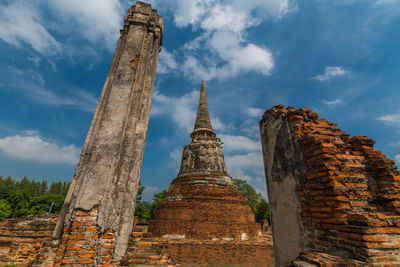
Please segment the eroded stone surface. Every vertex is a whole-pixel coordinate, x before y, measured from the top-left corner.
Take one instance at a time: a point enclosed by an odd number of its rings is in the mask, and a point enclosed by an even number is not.
[[[121,35],[94,117],[87,136],[71,187],[71,196],[66,202],[59,220],[56,236],[66,229],[70,229],[78,217],[80,212],[90,214],[96,211],[94,222],[98,229],[97,236],[98,240],[97,244],[101,244],[105,233],[113,233],[115,241],[113,253],[113,257],[118,260],[123,257],[132,227],[140,171],[144,149],[156,69],[163,31],[162,19],[150,5],[138,1],[137,4],[132,6],[126,15]],[[95,258],[96,264],[108,262],[99,257],[100,250],[95,250]],[[60,254],[60,258],[66,257]]]

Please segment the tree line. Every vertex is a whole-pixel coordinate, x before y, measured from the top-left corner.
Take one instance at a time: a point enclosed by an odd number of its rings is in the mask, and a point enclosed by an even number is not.
[[[52,182],[49,187],[47,180],[40,181],[30,180],[26,177],[20,180],[10,177],[4,178],[0,175],[0,219],[19,217],[33,214],[52,213],[57,215],[60,211],[67,193],[70,182],[62,182],[64,181]],[[242,193],[246,202],[251,208],[258,223],[265,219],[269,220],[269,208],[268,204],[261,194],[256,192],[253,186],[249,185],[245,180],[233,179],[237,189]],[[140,185],[139,188],[136,202],[135,217],[144,220],[150,220],[154,218],[155,212],[162,201],[165,191],[154,194],[151,202],[141,200],[145,186]]]
[[[4,178],[0,175],[0,220],[7,218],[19,217],[31,214],[54,213],[58,214],[60,211],[70,184],[70,182],[62,182],[64,181],[52,182],[49,187],[47,180],[39,181],[35,181],[35,179],[30,180],[26,177],[20,180],[10,177]]]
[[[251,208],[255,216],[256,221],[260,222],[265,219],[269,221],[269,207],[267,202],[261,194],[256,192],[253,186],[249,185],[245,180],[237,179],[233,179],[238,191],[241,192],[246,202]],[[154,218],[155,212],[162,201],[165,191],[165,190],[153,196],[152,202],[142,201],[142,194],[146,187],[140,185],[139,187],[137,199],[136,203],[135,216],[136,217],[143,220],[150,220]]]

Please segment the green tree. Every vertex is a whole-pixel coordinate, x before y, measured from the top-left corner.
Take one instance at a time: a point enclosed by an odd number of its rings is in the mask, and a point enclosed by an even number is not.
[[[260,200],[260,196],[251,185],[250,185],[244,180],[238,179],[234,179],[234,182],[238,189],[242,194],[246,201],[246,202],[251,208],[254,214],[256,211],[257,207],[256,207]]]
[[[40,195],[40,190],[41,184],[40,182],[36,182],[35,179],[32,179],[30,191],[32,197],[36,197]]]
[[[14,188],[15,184],[15,183],[11,176],[8,176],[6,180],[4,182],[4,186]]]
[[[150,209],[151,204],[145,201],[142,201],[142,194],[146,187],[141,185],[140,181],[139,184],[136,201],[135,212],[135,217],[142,219],[149,219]]]
[[[47,180],[44,180],[41,182],[39,194],[42,195],[46,194],[48,189]]]
[[[64,197],[66,197],[69,187],[71,183],[72,182],[64,182],[62,186],[61,193]]]
[[[11,215],[12,211],[11,207],[7,201],[8,200],[3,199],[0,199],[0,221],[4,219],[9,217]]]
[[[44,195],[33,198],[30,204],[30,213],[33,214],[40,214],[49,212],[51,206],[51,213],[54,214],[58,214],[60,211],[64,201],[64,197],[62,195],[56,194],[47,194],[45,195]]]
[[[262,220],[267,219],[269,223],[269,206],[265,199],[263,197],[257,205],[256,209],[255,218],[257,222],[261,222]]]
[[[0,200],[3,200],[0,204],[0,218],[6,216],[18,217],[30,214],[36,214],[48,212],[53,202],[52,213],[59,213],[61,208],[70,183],[61,181],[52,183],[50,189],[48,189],[48,184],[46,180],[39,182],[34,179],[30,180],[26,177],[25,177],[20,180],[16,180],[9,176],[6,179],[0,176]],[[6,207],[10,207],[11,214],[7,216],[9,209]]]
[[[22,180],[18,182],[16,182],[16,188],[21,190],[25,190],[26,191],[31,192],[31,187],[32,185],[30,180],[25,176],[24,176]]]
[[[12,209],[12,215],[13,217],[17,217],[24,216],[29,214],[29,210],[31,197],[27,191],[23,190],[14,190],[12,191],[11,191],[7,199],[7,200],[10,205]]]
[[[162,191],[162,192],[155,194],[154,193],[153,200],[150,212],[150,218],[153,219],[157,210],[163,199],[165,194],[165,190]]]
[[[141,202],[137,203],[135,211],[135,217],[142,219],[148,220],[151,219],[150,213],[151,211],[152,204],[146,201],[139,201]]]
[[[268,219],[269,217],[269,207],[267,202],[263,197],[261,194],[256,192],[253,186],[249,185],[245,180],[238,179],[234,179],[234,182],[238,189],[242,194],[246,202],[251,208],[255,216],[256,221],[259,222],[264,219]]]
[[[50,188],[48,192],[50,194],[62,194],[62,181],[58,181],[60,182],[52,182],[50,186]]]

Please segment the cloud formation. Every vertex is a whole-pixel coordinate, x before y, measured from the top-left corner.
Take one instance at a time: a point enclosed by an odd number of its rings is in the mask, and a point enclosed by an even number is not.
[[[256,26],[267,20],[279,20],[290,11],[290,5],[289,0],[277,0],[263,1],[259,0],[247,2],[237,0],[225,1],[219,1],[213,0],[209,1],[191,0],[175,0],[170,2],[170,9],[174,15],[174,22],[179,27],[190,27],[194,30],[201,30],[199,35],[191,41],[186,43],[181,49],[184,57],[179,59],[182,63],[185,75],[191,77],[198,79],[210,80],[215,78],[223,80],[243,72],[255,71],[265,75],[269,75],[274,67],[274,61],[272,53],[265,47],[250,43],[245,38],[248,28]],[[205,52],[210,56],[204,57],[198,57],[200,51]],[[157,6],[162,8],[162,1],[153,1]],[[165,71],[164,67],[161,71]]]
[[[167,96],[162,94],[158,91],[154,91],[153,100],[151,111],[151,116],[170,116],[179,128],[183,130],[187,133],[192,133],[195,121],[199,96],[199,91],[195,90],[180,97]],[[220,119],[210,114],[212,126],[214,130],[222,130],[227,127],[219,120]]]
[[[50,89],[45,80],[41,74],[31,69],[24,70],[8,66],[7,71],[10,87],[14,89],[14,90],[10,92],[21,94],[23,98],[33,103],[46,105],[49,106],[56,106],[71,107],[90,112],[94,112],[98,101],[95,97],[83,89],[75,86],[70,86],[63,84],[56,92],[55,88]]]
[[[119,0],[87,0],[83,1],[77,0],[52,0],[48,2],[49,7],[53,9],[59,17],[60,21],[63,25],[70,25],[71,29],[69,30],[77,31],[85,38],[93,43],[95,42],[102,41],[108,49],[113,50],[115,42],[119,37],[119,30],[121,27],[121,21],[125,13]]]
[[[246,107],[245,107],[244,111],[249,115],[252,117],[256,118],[260,118],[262,115],[264,111],[264,110],[260,108]]]
[[[25,131],[27,135],[23,136],[19,135],[11,136],[0,138],[0,149],[6,157],[44,163],[62,163],[75,165],[78,162],[79,158],[80,149],[73,145],[64,146],[60,146],[55,143],[46,141],[35,132],[29,131]]]
[[[224,146],[224,151],[228,152],[235,151],[243,152],[243,151],[247,152],[256,151],[261,151],[261,147],[260,142],[251,139],[245,136],[237,136],[226,134],[221,134],[220,137],[222,141],[223,142],[224,142],[223,148]]]
[[[21,47],[25,44],[29,45],[36,51],[45,56],[65,53],[67,50],[69,53],[72,47],[68,47],[62,41],[55,38],[56,34],[62,34],[71,32],[78,33],[85,39],[93,43],[100,41],[110,50],[114,50],[114,45],[119,36],[118,30],[121,26],[121,20],[124,14],[119,0],[87,0],[83,1],[75,0],[28,1],[16,0],[0,5],[0,39],[10,44]],[[50,9],[55,16],[50,16],[44,12]],[[57,24],[57,28],[53,27]]]
[[[330,100],[323,100],[323,103],[326,105],[336,105],[341,104],[343,103],[341,99],[338,98],[336,99],[328,101]]]
[[[400,126],[400,111],[396,112],[398,113],[390,114],[386,114],[379,117],[377,119],[387,124],[391,125]]]
[[[36,7],[26,2],[16,1],[12,1],[8,4],[0,5],[0,38],[7,43],[20,47],[24,44],[30,45],[33,49],[42,54],[50,54],[61,53],[61,45],[43,25],[44,24],[43,19]]]
[[[178,65],[178,64],[175,59],[173,54],[166,49],[167,48],[162,48],[162,49],[159,55],[159,61],[157,65],[157,72],[163,74],[164,74],[177,69]]]
[[[199,96],[199,92],[194,90],[180,97],[171,97],[164,95],[158,91],[154,91],[153,100],[151,111],[151,116],[170,116],[179,128],[183,130],[187,133],[189,133],[193,130],[194,122],[196,114],[195,108],[197,104]]]
[[[342,67],[338,66],[327,66],[326,68],[325,66],[325,70],[324,74],[320,75],[318,75],[312,78],[313,79],[320,81],[326,81],[331,79],[335,77],[337,77],[349,75],[350,72]]]

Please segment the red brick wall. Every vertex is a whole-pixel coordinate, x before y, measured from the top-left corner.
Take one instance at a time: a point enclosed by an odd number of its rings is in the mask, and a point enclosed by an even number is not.
[[[57,255],[55,261],[55,266],[71,265],[76,264],[80,266],[88,265],[89,266],[109,266],[111,260],[114,247],[115,235],[112,231],[100,232],[96,224],[98,212],[97,208],[94,208],[90,211],[77,211],[75,212],[71,226],[63,229],[63,234],[57,251]]]
[[[41,253],[41,258],[42,262],[52,265],[52,249],[50,241],[51,241],[53,232],[58,216],[45,214],[45,215],[28,216],[23,218],[9,219],[0,222],[0,265],[12,264],[16,264],[19,266],[30,266]]]
[[[225,237],[229,238],[240,239],[243,232],[246,233],[249,237],[256,238],[261,230],[259,224],[255,223],[254,215],[249,205],[247,205],[241,193],[233,187],[215,185],[206,179],[215,179],[215,177],[204,175],[190,175],[176,178],[171,184],[170,188],[166,191],[163,201],[156,212],[154,220],[149,222],[149,232],[156,236],[171,235],[185,235],[185,238],[197,238],[204,239],[221,238]],[[191,184],[200,181],[206,184],[195,185]]]
[[[252,266],[256,267],[267,266],[275,266],[273,246],[271,236],[267,234],[264,238],[259,240],[239,241],[230,241],[194,240],[178,240],[158,239],[157,242],[162,249],[164,253],[168,254],[176,263],[185,266]]]
[[[301,217],[308,239],[307,250],[312,250],[331,253],[343,253],[354,259],[373,264],[378,263],[396,264],[400,266],[400,177],[394,161],[390,160],[378,150],[373,149],[374,141],[364,136],[351,137],[339,129],[336,124],[321,118],[309,109],[302,108],[298,110],[291,107],[285,109],[280,104],[265,112],[279,119],[289,121],[297,136],[298,141],[303,144],[305,157],[309,172],[304,180],[304,184],[297,188],[298,195],[301,201]]]

